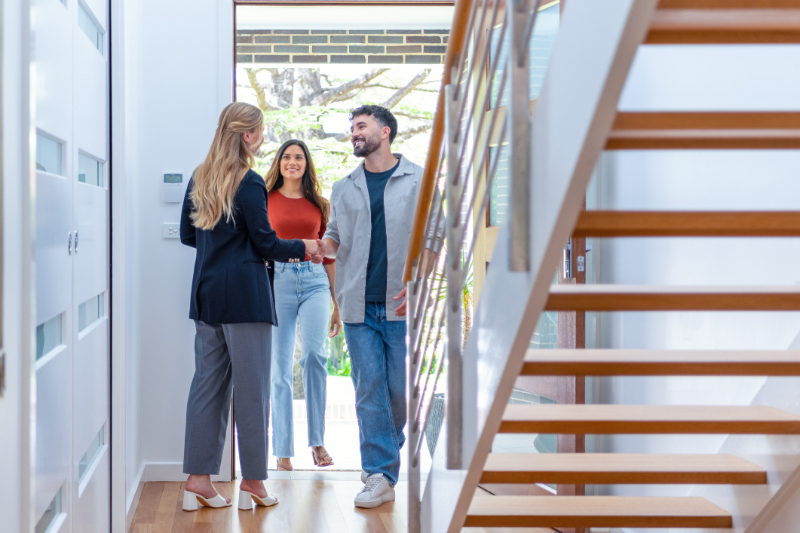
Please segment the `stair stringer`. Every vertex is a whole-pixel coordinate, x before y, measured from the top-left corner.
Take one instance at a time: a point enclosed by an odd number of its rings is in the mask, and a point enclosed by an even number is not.
[[[571,0],[566,7],[532,123],[530,272],[510,271],[509,228],[507,224],[501,228],[481,298],[474,313],[472,329],[464,351],[464,403],[463,453],[465,470],[447,471],[444,460],[446,441],[441,438],[424,490],[421,513],[421,531],[428,533],[455,533],[460,531],[515,381],[519,374],[534,330],[546,303],[552,278],[562,250],[576,223],[590,178],[611,130],[620,96],[637,50],[645,37],[658,0],[621,0],[614,2],[597,2],[593,0]]]

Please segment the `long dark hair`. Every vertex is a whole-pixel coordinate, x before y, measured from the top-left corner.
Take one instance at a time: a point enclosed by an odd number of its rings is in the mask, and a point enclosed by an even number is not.
[[[303,141],[295,139],[290,139],[281,146],[278,151],[265,178],[267,189],[271,191],[280,189],[285,182],[280,170],[280,163],[287,148],[294,145],[299,146],[303,151],[306,162],[306,166],[304,174],[302,178],[302,188],[304,197],[314,205],[319,208],[322,214],[322,223],[327,224],[330,209],[329,203],[321,194],[314,164],[307,146]]]

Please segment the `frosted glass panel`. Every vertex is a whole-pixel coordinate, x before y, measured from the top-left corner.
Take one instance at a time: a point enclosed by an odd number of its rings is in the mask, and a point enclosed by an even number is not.
[[[38,360],[58,346],[62,344],[62,321],[63,313],[36,327],[36,359]]]
[[[105,443],[105,423],[100,431],[89,446],[79,463],[79,480],[83,481],[84,475]]]
[[[555,39],[558,31],[560,20],[560,5],[556,4],[539,12],[537,16],[529,47],[530,60],[529,77],[529,84],[530,98],[535,100],[539,96]],[[500,58],[499,67],[494,74],[495,78],[492,89],[491,108],[497,105],[499,87],[508,51],[508,32],[499,50]],[[498,52],[498,44],[500,32],[498,27],[492,37],[492,59]],[[509,86],[507,81],[505,92],[500,99],[500,106],[507,106]]]
[[[103,163],[83,154],[79,154],[79,173],[78,177],[79,181],[88,184],[103,187]]]
[[[37,523],[35,529],[35,533],[46,533],[50,526],[62,511],[62,491],[60,488],[55,497],[48,506],[42,517]]]
[[[553,349],[557,348],[557,312],[553,311],[544,311],[541,315],[538,323],[531,340],[530,347],[536,349]]]
[[[93,19],[85,7],[79,3],[79,26],[97,49],[102,53],[103,51],[103,33],[95,23]]]
[[[37,170],[59,175],[63,175],[63,168],[62,147],[61,143],[43,135],[37,133],[36,140],[36,162]]]
[[[82,331],[104,316],[104,293],[90,299],[79,306],[78,312],[79,332]]]

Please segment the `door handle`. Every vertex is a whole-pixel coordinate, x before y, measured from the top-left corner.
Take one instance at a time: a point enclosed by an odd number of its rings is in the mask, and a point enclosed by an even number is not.
[[[71,255],[72,253],[72,235],[71,231],[68,235],[68,255]]]
[[[78,236],[78,232],[77,230],[75,231],[74,248],[75,254],[79,253],[78,252],[78,242],[79,244]]]

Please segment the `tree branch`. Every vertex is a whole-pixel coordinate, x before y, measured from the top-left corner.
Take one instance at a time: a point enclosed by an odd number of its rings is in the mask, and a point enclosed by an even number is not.
[[[368,85],[364,85],[363,88],[382,88],[394,90],[399,90],[400,88],[395,86],[391,86],[379,84],[370,84]],[[438,90],[428,89],[415,88],[414,91],[425,92],[438,93]]]
[[[411,79],[406,86],[397,91],[381,105],[387,109],[391,109],[420,84],[422,83],[431,71],[431,69],[424,69]]]
[[[430,130],[433,126],[433,121],[430,121],[422,125],[407,129],[402,132],[398,132],[398,134],[395,139],[395,142],[401,142],[406,140],[413,136],[426,131]]]
[[[396,111],[392,113],[396,116],[400,116],[416,120],[431,120],[431,116],[414,115],[414,114],[397,111]]]
[[[245,68],[251,88],[255,91],[259,108],[265,113],[276,109],[278,109],[268,104],[264,90],[257,80],[257,74],[266,69],[257,69]]]
[[[340,99],[352,91],[359,88],[368,83],[390,69],[383,68],[381,69],[374,69],[355,79],[333,88],[325,91],[320,95],[310,101],[308,105],[317,105],[324,106]]]

